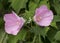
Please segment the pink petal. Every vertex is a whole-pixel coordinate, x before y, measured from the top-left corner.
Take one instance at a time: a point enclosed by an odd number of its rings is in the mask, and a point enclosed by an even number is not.
[[[35,14],[42,14],[43,12],[44,10],[44,12],[48,11],[48,9],[46,5],[42,5],[41,7],[37,8]]]
[[[5,31],[9,34],[18,35],[17,34],[19,31],[20,30],[18,25],[16,25],[8,27],[8,25],[5,25]],[[13,33],[14,33],[15,34],[13,34]]]
[[[48,17],[42,19],[38,24],[41,26],[49,26],[51,23],[53,19],[53,17],[52,16],[48,16]]]
[[[36,9],[38,9],[35,14],[34,18],[33,18],[36,23],[41,26],[49,26],[51,23],[53,19],[53,12],[51,10],[47,9],[47,6],[43,6],[43,8],[41,5],[40,9],[38,8]],[[41,7],[42,7],[42,8],[41,9]],[[45,9],[44,10],[44,8],[45,8]]]
[[[53,12],[50,10],[47,11],[42,13],[43,14],[37,15],[35,16],[40,16],[42,18],[49,17],[47,16],[52,16],[52,20],[53,18]]]
[[[8,22],[13,21],[19,20],[17,18],[21,19],[18,17],[20,16],[15,15],[17,14],[12,11],[13,12],[9,14],[5,14],[4,19],[4,21]]]
[[[20,17],[16,15],[17,14],[13,12],[9,14],[5,14],[4,18],[5,24],[5,30],[8,34],[17,35],[17,34],[20,30],[25,22],[26,21],[22,18],[24,17]]]

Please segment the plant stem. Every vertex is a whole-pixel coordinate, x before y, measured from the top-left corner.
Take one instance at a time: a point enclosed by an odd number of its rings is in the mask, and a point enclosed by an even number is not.
[[[41,43],[41,38],[39,33],[39,43]]]
[[[40,34],[39,35],[39,43],[43,43],[41,39]]]
[[[36,38],[36,34],[33,39],[32,43],[35,43]]]

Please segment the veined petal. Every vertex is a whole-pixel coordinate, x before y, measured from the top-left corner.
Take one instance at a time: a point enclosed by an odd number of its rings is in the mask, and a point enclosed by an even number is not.
[[[44,11],[48,11],[48,9],[46,5],[44,5],[40,6],[40,7],[36,9],[35,14],[39,15],[43,13],[43,11],[46,12]]]
[[[24,17],[21,17],[17,16],[15,12],[11,11],[13,12],[9,14],[5,14],[4,18],[5,24],[5,30],[8,34],[17,35],[17,34],[20,30],[25,22],[26,21],[22,18]]]
[[[53,12],[46,7],[48,6],[43,6],[45,5],[41,6],[40,8],[37,8],[36,12],[33,18],[36,23],[41,26],[49,26],[51,23],[53,19]]]

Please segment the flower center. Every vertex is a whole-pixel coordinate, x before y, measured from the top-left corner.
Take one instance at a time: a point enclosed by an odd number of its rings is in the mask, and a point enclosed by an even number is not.
[[[42,17],[38,16],[36,18],[37,22],[40,22],[41,18]]]
[[[17,25],[21,24],[17,21],[16,25]]]

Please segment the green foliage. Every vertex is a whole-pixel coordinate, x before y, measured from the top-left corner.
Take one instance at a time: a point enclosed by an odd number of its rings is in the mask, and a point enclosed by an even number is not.
[[[60,15],[60,0],[56,1],[58,0],[52,0],[54,1],[51,0],[51,5],[54,7],[57,14]]]
[[[59,20],[60,16],[60,15],[56,15],[55,14],[54,19],[53,21],[58,22],[60,22],[60,18]]]
[[[60,0],[0,0],[0,43],[60,43]],[[26,25],[25,23],[23,27],[18,34],[16,36],[7,34],[4,29],[5,29],[4,25],[4,21],[3,18],[5,13],[8,13],[12,11],[13,10],[20,16],[24,17],[24,20],[25,18],[27,22],[26,21]],[[47,7],[53,11],[54,17],[54,18],[50,26],[46,27],[41,27],[34,23],[33,21],[33,17],[35,13],[36,8],[40,7],[42,5],[47,5]],[[28,21],[30,23],[27,23]],[[10,4],[9,5],[9,3],[10,3]],[[22,12],[22,13],[21,14],[21,12]]]
[[[54,40],[54,36],[55,36],[58,30],[53,27],[50,27],[49,31],[47,32],[47,36],[50,41],[53,41]]]
[[[0,43],[2,43],[4,39],[6,33],[5,33],[3,29],[0,28]]]
[[[27,31],[23,29],[17,34],[19,35],[13,36],[14,35],[9,35],[8,42],[9,43],[17,43],[19,39],[20,40],[22,41],[23,40],[24,42],[27,32]]]
[[[32,18],[34,14],[33,13],[29,11],[25,11],[25,13],[23,15],[24,18],[28,20],[30,19],[28,18]]]
[[[49,29],[49,27],[41,27],[35,26],[33,27],[32,27],[30,31],[36,34],[36,35],[40,35],[39,34],[45,37]]]
[[[55,37],[55,39],[60,41],[60,31],[58,31],[55,36],[54,39]]]
[[[37,6],[37,4],[35,2],[31,1],[29,3],[29,11],[30,11],[34,12]]]
[[[22,9],[20,8],[25,8],[26,6],[26,2],[29,0],[10,0],[12,8],[15,8],[13,9],[17,12],[15,13],[20,13],[18,12]]]
[[[39,4],[39,6],[43,5],[47,5],[47,6],[50,10],[49,0],[41,0]]]

